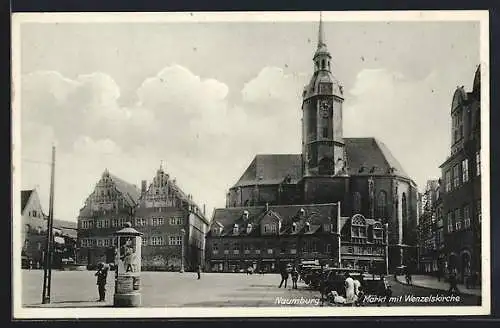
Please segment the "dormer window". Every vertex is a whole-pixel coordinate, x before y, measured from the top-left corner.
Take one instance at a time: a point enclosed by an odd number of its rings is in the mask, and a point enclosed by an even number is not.
[[[251,233],[252,229],[252,224],[248,224],[246,228],[246,232],[247,234]]]
[[[301,208],[299,212],[301,216],[305,216],[306,212],[304,208]]]
[[[243,216],[244,220],[248,220],[249,216],[249,212],[246,210],[243,211]]]
[[[292,225],[292,232],[295,233],[297,232],[297,224],[294,222]]]
[[[237,234],[239,230],[239,228],[237,224],[234,224],[233,229],[233,234]]]
[[[305,227],[305,231],[308,232],[310,231],[310,223],[308,222],[306,222]]]

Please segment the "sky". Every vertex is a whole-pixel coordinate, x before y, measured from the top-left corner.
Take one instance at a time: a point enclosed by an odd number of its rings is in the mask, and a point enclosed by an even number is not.
[[[281,22],[23,23],[21,29],[21,185],[23,189],[37,188],[46,214],[49,200],[51,145],[57,145],[55,179],[54,217],[75,222],[80,209],[106,167],[113,174],[140,187],[142,180],[151,181],[160,164],[200,206],[206,204],[209,217],[215,207],[224,207],[226,191],[237,181],[256,154],[285,153],[301,153],[301,92],[313,72],[312,57],[316,48],[318,21],[302,22]],[[420,188],[424,187],[427,180],[441,176],[439,166],[450,153],[450,109],[453,93],[458,85],[471,90],[474,73],[479,62],[479,22],[342,22],[326,21],[324,25],[326,42],[333,58],[332,72],[344,87],[343,127],[345,137],[376,137],[385,143]]]

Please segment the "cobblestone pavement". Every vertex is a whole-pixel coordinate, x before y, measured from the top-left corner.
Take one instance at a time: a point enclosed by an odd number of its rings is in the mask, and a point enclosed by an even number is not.
[[[142,307],[262,307],[285,306],[318,306],[320,295],[318,291],[312,290],[302,283],[298,283],[298,289],[291,289],[291,281],[287,288],[278,288],[280,278],[279,274],[251,275],[235,273],[203,273],[201,279],[197,281],[195,273],[159,272],[141,272]],[[109,274],[105,302],[97,302],[98,296],[96,281],[93,271],[52,271],[52,283],[51,304],[41,305],[43,270],[22,271],[22,304],[26,307],[95,307],[112,306],[114,286],[114,271]],[[391,277],[393,296],[401,296],[401,299],[397,299],[388,306],[401,305],[430,305],[421,299],[412,299],[407,297],[422,297],[432,295],[443,295],[443,291],[405,285],[397,282]],[[462,295],[459,302],[433,302],[432,305],[480,305],[480,297],[471,295]],[[366,306],[386,306],[385,302],[366,302]]]

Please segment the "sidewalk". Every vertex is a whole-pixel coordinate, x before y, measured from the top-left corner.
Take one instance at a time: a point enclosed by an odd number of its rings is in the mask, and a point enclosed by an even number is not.
[[[449,283],[442,278],[440,282],[436,277],[424,275],[412,275],[412,285],[422,287],[447,291],[449,288]],[[481,296],[481,288],[475,288],[467,289],[464,284],[458,284],[459,291],[463,294]],[[401,275],[397,275],[397,281],[402,284],[406,285],[405,276]]]

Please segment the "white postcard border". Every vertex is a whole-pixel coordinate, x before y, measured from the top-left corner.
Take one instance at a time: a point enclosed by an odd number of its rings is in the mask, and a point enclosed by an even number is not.
[[[401,306],[385,307],[382,315],[379,307],[358,307],[354,308],[338,307],[319,307],[315,308],[293,307],[268,307],[176,308],[27,308],[22,306],[21,258],[16,249],[20,249],[21,241],[20,210],[20,174],[21,160],[20,107],[21,68],[20,57],[21,24],[29,23],[131,23],[146,22],[150,23],[181,22],[238,22],[242,21],[263,22],[287,22],[318,21],[318,12],[214,12],[176,13],[17,13],[12,15],[12,123],[12,200],[12,246],[12,275],[13,319],[42,319],[65,318],[71,319],[90,318],[198,318],[221,317],[285,317],[362,316],[438,316],[489,315],[491,310],[490,253],[490,200],[489,107],[489,15],[487,10],[469,11],[403,11],[323,12],[323,21],[350,22],[356,21],[373,22],[382,21],[400,22],[413,21],[417,22],[440,21],[480,21],[481,96],[481,142],[482,232],[482,306]]]

